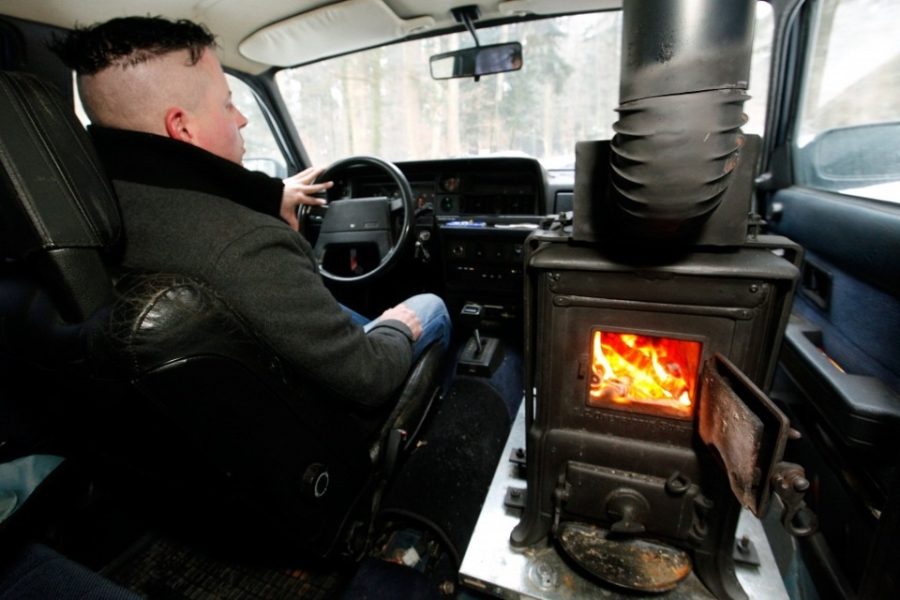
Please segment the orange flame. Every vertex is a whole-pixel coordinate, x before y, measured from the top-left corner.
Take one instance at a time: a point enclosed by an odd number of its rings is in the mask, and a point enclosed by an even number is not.
[[[588,402],[591,406],[610,406],[638,412],[688,418],[693,414],[693,398],[701,352],[701,342],[620,333],[595,331],[592,340],[591,378]]]

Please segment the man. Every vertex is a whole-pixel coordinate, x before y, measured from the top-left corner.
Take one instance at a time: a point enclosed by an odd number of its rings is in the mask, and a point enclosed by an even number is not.
[[[365,405],[380,405],[398,388],[416,357],[432,342],[448,344],[449,318],[442,300],[430,294],[416,296],[384,312],[377,320],[368,323],[339,304],[322,284],[311,248],[297,230],[296,210],[300,204],[320,204],[315,194],[330,187],[332,182],[313,184],[321,169],[308,169],[283,182],[239,165],[244,151],[241,129],[248,122],[232,102],[226,79],[214,51],[215,39],[204,27],[188,21],[173,22],[156,17],[128,17],[73,31],[52,47],[77,75],[79,93],[92,125],[88,128],[120,199],[125,235],[122,265],[128,269],[186,274],[209,283],[281,357],[327,394]]]

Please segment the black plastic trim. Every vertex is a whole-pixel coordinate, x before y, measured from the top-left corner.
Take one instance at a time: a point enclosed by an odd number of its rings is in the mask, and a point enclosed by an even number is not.
[[[830,362],[827,356],[821,349],[821,331],[801,318],[794,316],[787,327],[781,355],[781,363],[788,375],[804,392],[817,410],[846,445],[852,447],[884,450],[898,445],[900,438],[900,397],[878,378],[845,373]]]
[[[782,206],[780,217],[770,225],[772,230],[791,239],[857,277],[895,295],[900,295],[900,280],[897,276],[897,258],[900,254],[900,206],[856,198],[834,193],[797,187],[780,190],[774,197],[774,202]]]

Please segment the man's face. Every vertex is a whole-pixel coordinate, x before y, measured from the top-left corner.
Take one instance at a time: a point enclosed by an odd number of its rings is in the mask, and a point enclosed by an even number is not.
[[[244,153],[243,139],[240,131],[248,122],[246,118],[232,103],[231,94],[220,63],[212,51],[206,50],[195,67],[198,71],[203,83],[202,92],[198,98],[198,103],[191,111],[191,120],[193,124],[194,144],[218,156],[239,164]]]

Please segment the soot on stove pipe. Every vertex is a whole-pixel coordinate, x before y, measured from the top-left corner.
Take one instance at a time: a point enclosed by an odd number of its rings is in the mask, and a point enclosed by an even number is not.
[[[740,128],[747,119],[742,107],[747,100],[756,0],[624,0],[619,116],[610,152],[610,199],[613,216],[621,231],[639,239],[662,240],[687,236],[718,207],[736,166],[743,139]]]

